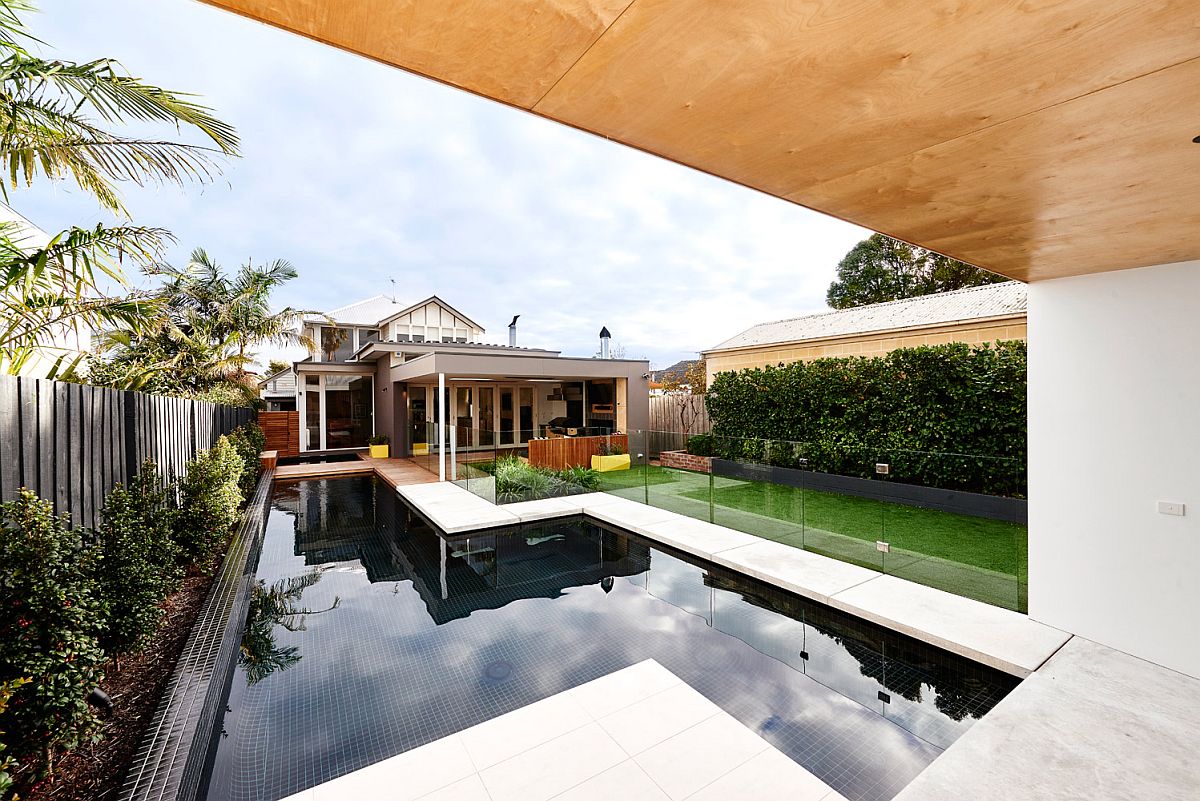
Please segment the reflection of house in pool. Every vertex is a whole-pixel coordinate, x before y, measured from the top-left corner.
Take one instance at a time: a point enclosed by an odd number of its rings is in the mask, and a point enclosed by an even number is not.
[[[326,482],[310,481],[295,485],[294,495],[281,505],[295,513],[295,555],[304,557],[306,566],[358,560],[372,583],[410,581],[424,601],[431,618],[439,625],[483,609],[497,609],[522,598],[557,598],[570,588],[594,584],[609,588],[614,577],[635,575],[650,569],[649,547],[625,534],[609,531],[577,519],[563,523],[501,528],[462,537],[443,538],[432,533],[427,523],[405,506],[392,491],[374,482],[359,484],[360,492],[327,492]]]
[[[516,600],[559,597],[571,588],[594,584],[610,590],[613,577],[632,576],[650,569],[650,548],[627,535],[612,532],[579,520],[555,524],[505,528],[481,532],[471,536],[445,539],[410,532],[426,524],[414,515],[407,521],[412,528],[396,527],[387,543],[394,575],[377,580],[410,580],[424,601],[430,617],[439,624],[468,616],[476,610],[500,608]]]

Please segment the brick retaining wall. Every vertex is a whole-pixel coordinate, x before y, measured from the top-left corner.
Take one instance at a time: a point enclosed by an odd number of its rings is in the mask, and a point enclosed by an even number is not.
[[[660,458],[660,463],[662,467],[688,470],[697,472],[712,473],[712,457],[699,456],[690,454],[685,451],[662,451]]]

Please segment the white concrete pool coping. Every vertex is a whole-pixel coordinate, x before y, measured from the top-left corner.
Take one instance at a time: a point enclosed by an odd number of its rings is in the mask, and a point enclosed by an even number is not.
[[[798,801],[846,801],[841,795],[655,661],[647,660],[290,796],[286,801],[336,801],[383,798],[398,801],[609,801],[752,801],[775,797]]]
[[[1028,616],[749,534],[606,493],[593,493],[497,506],[450,482],[399,486],[398,493],[443,532],[450,535],[483,529],[581,515],[631,532],[889,628],[970,659],[1023,678],[1033,672],[1070,639],[1070,634],[1031,620]]]

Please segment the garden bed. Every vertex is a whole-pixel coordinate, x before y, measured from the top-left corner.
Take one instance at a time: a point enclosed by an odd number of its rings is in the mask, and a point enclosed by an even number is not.
[[[186,577],[177,591],[164,602],[166,613],[154,639],[139,653],[121,658],[119,669],[112,661],[105,667],[105,678],[100,687],[113,700],[114,710],[105,721],[100,743],[83,747],[59,759],[53,776],[22,795],[23,801],[103,801],[117,796],[144,734],[148,727],[214,579],[215,573],[206,575],[196,572]]]

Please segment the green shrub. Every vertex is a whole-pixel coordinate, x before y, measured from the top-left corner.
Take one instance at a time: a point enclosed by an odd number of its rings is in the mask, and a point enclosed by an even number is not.
[[[221,436],[211,450],[202,452],[187,466],[184,478],[179,483],[180,508],[175,521],[174,536],[183,560],[204,565],[210,561],[219,545],[228,535],[238,520],[242,497],[240,482],[244,464],[243,459],[227,437]]]
[[[716,455],[716,441],[712,434],[697,434],[688,438],[686,448],[689,454],[705,457],[711,457]]]
[[[598,455],[603,456],[615,456],[624,455],[626,451],[625,447],[618,443],[605,441],[598,446]]]
[[[4,755],[7,748],[4,742],[0,741],[0,800],[6,797],[13,787],[12,773],[18,766],[16,761],[9,755]],[[30,681],[27,677],[23,677],[0,683],[0,718],[2,718],[14,693]],[[5,733],[0,729],[0,738]]]
[[[601,480],[599,472],[589,467],[581,466],[573,466],[558,472],[559,476],[565,486],[587,490],[594,490],[599,488]]]
[[[97,534],[91,565],[100,596],[106,601],[107,613],[101,643],[109,654],[115,655],[139,649],[156,632],[163,615],[162,601],[177,585],[180,575],[178,567],[178,548],[171,534],[176,514],[153,461],[147,461],[127,487],[119,485],[107,496],[102,512],[103,522]]]
[[[503,456],[495,461],[490,471],[495,477],[497,503],[507,503],[559,496],[577,491],[598,489],[600,483],[600,474],[588,467],[580,466],[559,470],[533,466],[514,456]]]
[[[388,445],[390,442],[388,435],[376,434],[367,439],[368,445],[378,446],[383,445]]]
[[[237,452],[242,463],[242,470],[239,485],[243,496],[248,498],[253,494],[258,478],[261,456],[266,444],[266,437],[257,423],[251,422],[239,427],[228,435],[228,439]]]
[[[0,651],[0,683],[30,676],[34,681],[17,688],[0,719],[0,727],[17,760],[40,754],[46,771],[52,768],[54,752],[75,747],[95,736],[100,722],[85,699],[101,680],[105,655],[98,640],[104,625],[104,610],[93,581],[85,567],[80,537],[68,528],[66,518],[55,517],[51,503],[22,488],[15,500],[0,505]]]
[[[713,425],[714,442],[701,441],[694,447],[709,449],[717,456],[776,464],[807,459],[807,468],[846,475],[873,476],[876,460],[891,464],[890,480],[954,489],[1024,497],[1026,482],[1026,343],[1009,341],[975,347],[960,343],[895,350],[878,358],[833,358],[718,374],[709,387],[706,403]],[[765,446],[761,440],[803,443],[805,454],[787,456],[785,447]]]

